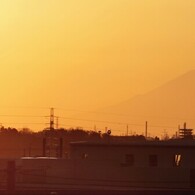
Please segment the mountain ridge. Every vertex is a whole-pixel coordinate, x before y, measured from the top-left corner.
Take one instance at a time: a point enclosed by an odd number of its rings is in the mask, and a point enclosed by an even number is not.
[[[98,111],[97,113],[85,114],[81,118],[85,118],[96,121],[112,121],[113,123],[106,124],[101,124],[97,122],[97,126],[101,128],[106,125],[113,129],[113,133],[121,132],[126,133],[126,125],[127,123],[132,132],[136,132],[138,134],[143,134],[145,126],[145,121],[148,121],[149,127],[149,132],[153,135],[162,135],[166,131],[171,134],[174,134],[178,129],[178,125],[182,125],[185,121],[190,127],[195,128],[195,87],[195,70],[192,70],[180,76],[167,82],[159,87],[152,90],[142,95],[139,95],[113,106],[108,107]],[[116,123],[121,123],[121,126],[117,126]]]

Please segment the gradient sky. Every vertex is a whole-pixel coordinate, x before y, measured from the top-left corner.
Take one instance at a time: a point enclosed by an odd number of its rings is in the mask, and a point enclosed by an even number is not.
[[[0,114],[23,114],[23,111],[15,109],[22,107],[55,107],[67,109],[92,110],[118,103],[139,94],[143,94],[188,71],[195,68],[195,0],[189,0],[70,0],[0,0],[0,87],[1,91],[0,102]]]

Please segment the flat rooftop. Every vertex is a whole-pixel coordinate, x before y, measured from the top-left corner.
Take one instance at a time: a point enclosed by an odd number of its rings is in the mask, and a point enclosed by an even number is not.
[[[104,141],[96,142],[80,141],[74,142],[70,142],[70,145],[73,147],[83,147],[87,146],[94,147],[181,147],[188,147],[192,148],[193,146],[195,149],[195,140],[191,140],[177,139],[173,140],[169,139],[171,140],[161,141],[132,141],[126,142],[112,141],[102,142]]]

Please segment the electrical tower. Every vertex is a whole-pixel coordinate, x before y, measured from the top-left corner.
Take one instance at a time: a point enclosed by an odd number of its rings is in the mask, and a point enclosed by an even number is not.
[[[186,127],[186,121],[184,124],[184,127],[179,129],[179,134],[180,138],[188,139],[192,139],[193,137],[193,129],[190,129]]]
[[[54,108],[50,108],[50,125],[49,129],[46,130],[45,134],[45,138],[43,140],[43,156],[48,157],[55,157],[62,158],[63,154],[63,140],[61,136],[60,138],[57,130],[58,128],[58,117],[55,117],[54,113]],[[56,130],[54,127],[54,120],[55,118],[57,119],[56,124]]]

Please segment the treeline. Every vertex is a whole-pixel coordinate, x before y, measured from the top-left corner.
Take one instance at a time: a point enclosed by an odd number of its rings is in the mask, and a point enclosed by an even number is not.
[[[9,127],[8,128],[2,127],[0,127],[0,139],[3,138],[7,138],[12,139],[10,138],[15,138],[15,140],[20,137],[22,139],[28,139],[28,143],[30,143],[32,139],[33,140],[37,139],[41,139],[49,137],[63,138],[66,144],[69,144],[69,142],[76,141],[106,141],[109,139],[115,141],[113,140],[124,141],[132,141],[130,140],[139,141],[144,141],[146,138],[142,135],[122,136],[115,136],[111,135],[111,131],[109,132],[103,133],[91,130],[92,131],[86,130],[84,130],[80,128],[75,128],[66,129],[62,128],[53,130],[48,129],[44,129],[36,132],[31,130],[27,128],[18,129]]]
[[[43,156],[43,140],[46,139],[48,144],[51,146],[46,146],[53,148],[53,145],[55,145],[55,140],[63,139],[63,151],[66,155],[69,151],[69,144],[70,142],[79,141],[97,141],[105,139],[106,135],[102,134],[101,136],[100,133],[92,131],[86,131],[78,128],[74,129],[62,129],[52,130],[46,129],[36,132],[31,130],[27,128],[19,129],[8,127],[9,128],[1,127],[0,128],[0,158],[16,158],[24,156]],[[51,149],[54,150],[55,153],[55,149]],[[54,155],[55,157],[55,154],[51,154]]]
[[[18,129],[10,127],[5,128],[3,125],[1,128],[0,126],[0,135],[5,134],[14,135],[18,134],[19,135],[47,135],[48,132],[52,132],[53,131],[52,130],[46,129],[44,129],[40,131],[33,131],[27,128]],[[57,129],[53,130],[55,133],[61,135],[66,135],[83,136],[95,136],[99,137],[100,133],[99,132],[91,131],[87,131],[80,128],[72,128],[68,129],[60,128],[61,129]]]
[[[73,140],[81,140],[85,139],[90,140],[96,140],[103,139],[109,136],[107,135],[109,134],[105,133],[101,134],[100,132],[91,131],[87,131],[80,128],[75,128],[66,129],[62,128],[53,130],[45,129],[44,129],[40,131],[33,131],[27,128],[18,129],[9,127],[7,128],[3,127],[0,127],[0,137],[4,136],[8,136],[10,137],[14,136],[33,137],[45,137],[49,136],[64,137],[68,137],[72,139]]]
[[[10,135],[8,136],[14,135],[25,136],[29,135],[34,136],[47,136],[51,134],[57,136],[65,136],[79,138],[83,138],[100,139],[104,139],[108,137],[114,137],[111,135],[111,131],[106,133],[101,133],[101,131],[98,132],[93,130],[84,130],[81,128],[68,128],[70,129],[61,128],[52,130],[48,129],[47,128],[39,131],[32,131],[31,129],[27,128],[18,129],[16,128],[0,126],[0,136],[5,135]],[[130,136],[127,137],[131,138],[144,139],[144,136],[140,135],[134,135]],[[119,137],[123,137],[125,136],[121,136]]]
[[[43,140],[47,138],[47,143],[52,147],[53,142],[60,139],[63,140],[63,157],[69,152],[69,142],[82,141],[89,141],[93,142],[93,141],[97,142],[108,141],[112,140],[115,141],[122,141],[139,140],[145,140],[144,136],[113,136],[109,133],[104,133],[92,131],[88,131],[78,128],[72,129],[66,129],[62,128],[54,130],[45,129],[37,132],[31,130],[27,128],[20,129],[12,128],[10,127],[6,128],[2,126],[0,129],[0,158],[18,158],[24,156],[43,156]]]

